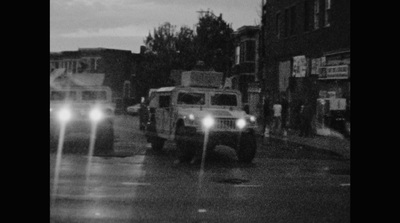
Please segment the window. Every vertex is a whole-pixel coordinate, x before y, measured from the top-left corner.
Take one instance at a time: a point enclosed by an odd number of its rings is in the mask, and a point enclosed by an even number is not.
[[[204,105],[205,103],[205,94],[199,93],[179,93],[178,96],[178,104],[195,105]]]
[[[325,27],[329,27],[330,25],[330,14],[331,4],[331,0],[325,0],[325,7],[324,22]]]
[[[159,107],[162,108],[169,107],[170,103],[170,96],[168,95],[163,95],[159,96]]]
[[[255,56],[256,52],[255,45],[255,41],[253,40],[250,40],[246,41],[246,61],[252,62],[255,61]]]
[[[244,62],[245,58],[245,42],[241,42],[240,45],[240,62]]]
[[[310,27],[311,21],[310,22],[311,15],[310,10],[311,10],[310,6],[310,2],[311,1],[307,0],[304,3],[304,30],[305,32],[310,31]]]
[[[294,35],[296,32],[296,7],[294,6],[290,8],[290,35]]]
[[[237,99],[236,95],[232,94],[216,94],[211,96],[211,105],[224,106],[237,106]]]
[[[99,100],[105,100],[107,99],[107,95],[106,91],[83,91],[82,94],[82,100],[86,101]]]
[[[280,31],[281,27],[280,26],[281,14],[280,12],[276,14],[276,22],[275,20],[276,25],[275,23],[277,37],[279,38],[280,36]]]
[[[290,19],[289,14],[289,9],[285,9],[284,17],[285,15],[284,22],[284,36],[287,37],[289,36],[289,23],[290,25],[289,20],[290,22],[289,17]]]
[[[290,36],[295,35],[296,31],[296,8],[297,7],[293,6],[285,10],[285,37],[289,37]]]
[[[319,9],[320,5],[319,4],[319,0],[314,0],[314,29],[318,29],[319,27],[319,18],[320,14],[319,11],[320,13]]]
[[[235,63],[237,66],[240,62],[240,46],[237,46],[235,52]]]
[[[50,95],[50,100],[54,101],[69,100],[75,100],[77,99],[77,95],[75,91],[52,91]]]

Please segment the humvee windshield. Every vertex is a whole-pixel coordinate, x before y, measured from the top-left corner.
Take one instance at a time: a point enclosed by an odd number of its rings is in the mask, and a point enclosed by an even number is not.
[[[99,100],[107,100],[107,95],[106,91],[82,91],[82,100],[86,101]]]
[[[178,104],[195,105],[204,105],[205,103],[205,94],[203,93],[179,93],[178,96]]]
[[[50,95],[50,100],[54,101],[69,100],[76,100],[77,98],[77,92],[73,91],[52,91]]]
[[[237,106],[237,96],[234,94],[213,94],[215,95],[211,95],[211,105],[222,106]]]

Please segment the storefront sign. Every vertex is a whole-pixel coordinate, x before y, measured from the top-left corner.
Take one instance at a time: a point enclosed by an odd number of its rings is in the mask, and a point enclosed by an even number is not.
[[[295,77],[305,77],[307,68],[307,61],[305,56],[303,55],[299,56],[297,56],[293,57],[293,74],[291,74]]]
[[[330,66],[322,67],[321,66],[319,79],[347,79],[349,76],[349,66],[347,65],[338,65],[336,66]]]

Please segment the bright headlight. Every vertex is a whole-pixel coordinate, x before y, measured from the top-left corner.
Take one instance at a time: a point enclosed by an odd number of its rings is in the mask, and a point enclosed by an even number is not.
[[[97,109],[92,109],[94,110],[91,110],[89,115],[91,120],[94,121],[98,121],[102,119],[104,115],[101,110]]]
[[[240,129],[244,128],[246,125],[246,121],[243,119],[238,119],[236,122],[237,127]]]
[[[65,108],[64,108],[60,110],[58,114],[58,118],[62,121],[65,122],[70,120],[72,115],[71,116],[71,111],[69,109]]]
[[[189,117],[190,120],[194,120],[195,118],[193,114],[190,114]]]
[[[204,127],[209,128],[213,126],[215,122],[214,118],[210,117],[212,116],[209,116],[205,117],[202,121],[202,122],[204,126]]]
[[[250,116],[250,120],[251,122],[255,122],[256,120],[255,116]]]

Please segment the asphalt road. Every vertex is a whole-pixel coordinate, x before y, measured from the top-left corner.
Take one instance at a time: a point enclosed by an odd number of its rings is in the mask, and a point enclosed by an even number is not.
[[[174,143],[167,143],[162,153],[156,153],[151,150],[138,126],[138,119],[128,116],[119,116],[116,121],[115,155],[111,157],[88,157],[86,153],[67,149],[62,156],[60,168],[56,180],[56,153],[50,153],[50,206],[50,222],[350,222],[350,161],[342,159],[335,154],[328,153],[260,139],[257,154],[252,164],[247,165],[239,164],[233,151],[225,147],[219,147],[217,154],[206,160],[204,173],[200,175],[200,165],[182,164],[174,165]]]

